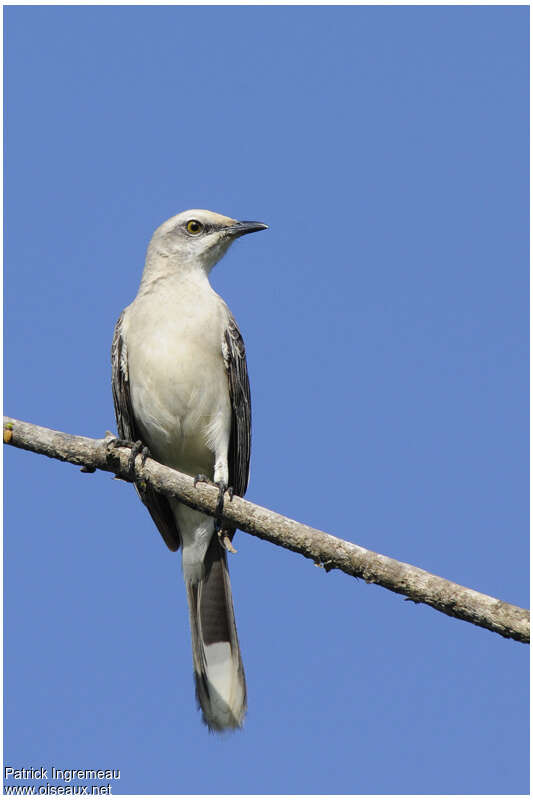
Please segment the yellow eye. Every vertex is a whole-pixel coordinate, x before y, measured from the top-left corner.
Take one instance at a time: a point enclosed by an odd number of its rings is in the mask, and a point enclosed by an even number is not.
[[[195,220],[189,220],[186,225],[187,231],[191,234],[198,234],[202,232],[204,226],[199,221]]]

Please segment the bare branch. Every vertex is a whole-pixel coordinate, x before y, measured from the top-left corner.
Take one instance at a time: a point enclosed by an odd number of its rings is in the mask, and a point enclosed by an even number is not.
[[[253,535],[301,554],[328,570],[337,569],[405,596],[416,603],[424,603],[443,613],[469,622],[520,642],[529,642],[529,611],[441,578],[416,567],[376,553],[290,519],[235,496],[232,501],[225,500],[222,517],[228,526],[236,527]],[[110,435],[101,440],[67,434],[4,416],[4,443],[82,466],[84,471],[105,470],[127,480],[131,478],[127,468],[130,451],[127,447],[109,448]],[[194,486],[192,478],[162,465],[149,458],[141,465],[142,458],[136,457],[135,478],[137,482],[146,482],[165,495],[177,497],[186,504],[214,516],[218,498],[218,490],[205,484]]]

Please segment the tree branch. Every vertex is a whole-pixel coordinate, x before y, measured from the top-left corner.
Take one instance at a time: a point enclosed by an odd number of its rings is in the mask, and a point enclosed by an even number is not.
[[[529,642],[529,611],[441,578],[416,567],[376,553],[295,521],[235,496],[231,502],[225,499],[222,517],[224,522],[260,538],[298,553],[329,570],[338,569],[350,575],[378,585],[405,596],[416,603],[424,603],[443,613],[469,622],[520,642]],[[109,448],[110,434],[101,440],[67,434],[4,416],[4,442],[13,446],[79,465],[89,472],[99,469],[111,472],[126,480],[132,479],[127,469],[130,448]],[[192,478],[162,465],[149,458],[141,465],[142,458],[136,457],[135,478],[137,482],[145,481],[164,495],[177,497],[185,504],[214,516],[218,498],[218,489],[204,484],[194,486]]]

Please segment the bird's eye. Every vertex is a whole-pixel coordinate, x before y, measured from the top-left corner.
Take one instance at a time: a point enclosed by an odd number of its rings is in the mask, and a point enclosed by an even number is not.
[[[204,227],[202,223],[197,220],[189,220],[186,225],[187,231],[191,234],[197,234],[201,233]]]

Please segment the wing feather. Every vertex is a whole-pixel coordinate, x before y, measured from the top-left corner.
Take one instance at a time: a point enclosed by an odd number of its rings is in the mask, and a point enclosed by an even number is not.
[[[225,331],[225,363],[227,371],[232,412],[230,437],[228,457],[229,482],[238,496],[244,496],[248,485],[251,447],[251,400],[244,342],[234,318],[230,315],[227,327]]]
[[[123,311],[115,327],[112,346],[112,390],[119,437],[131,441],[136,441],[140,439],[139,432],[135,422],[131,401],[128,370],[127,350],[122,330],[125,311]],[[165,496],[158,493],[149,486],[142,488],[136,484],[136,489],[142,501],[146,506],[151,516],[169,549],[176,552],[180,545],[179,532],[170,506]]]

